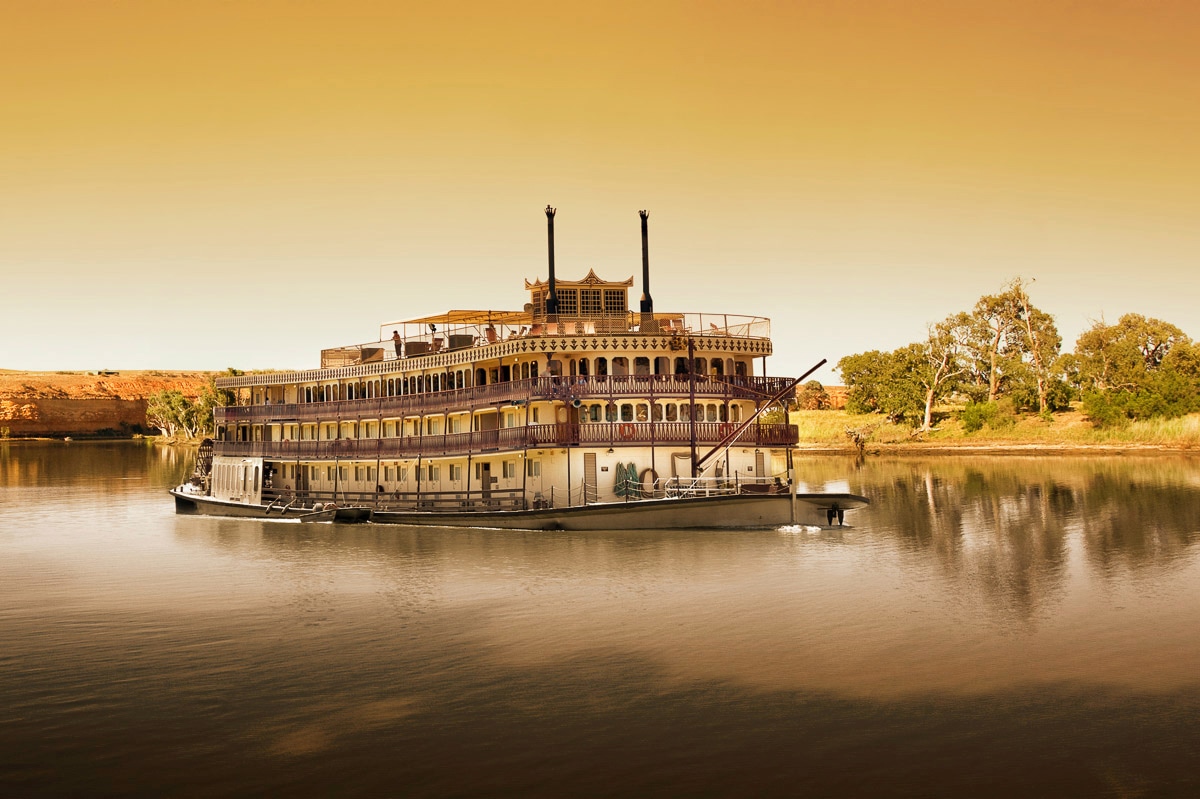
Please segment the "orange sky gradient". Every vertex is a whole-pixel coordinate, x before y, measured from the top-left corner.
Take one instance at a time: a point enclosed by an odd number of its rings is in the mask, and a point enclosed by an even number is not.
[[[544,205],[555,204],[558,275],[623,278],[641,274],[637,209],[650,209],[652,292],[659,310],[770,315],[776,347],[771,373],[797,375],[817,360],[917,341],[927,326],[1019,276],[1030,279],[1035,303],[1056,316],[1067,350],[1092,320],[1136,312],[1165,319],[1200,337],[1200,4],[1188,2],[665,2],[547,3],[263,2],[209,3],[0,1],[0,369],[311,367],[320,348],[372,339],[380,322],[458,308],[521,308],[523,279],[546,276]]]

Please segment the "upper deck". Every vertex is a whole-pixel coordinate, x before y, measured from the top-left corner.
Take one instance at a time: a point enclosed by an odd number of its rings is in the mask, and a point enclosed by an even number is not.
[[[754,358],[772,354],[769,318],[756,316],[704,313],[639,313],[635,312],[540,316],[532,311],[450,311],[442,314],[382,325],[379,340],[321,350],[320,368],[219,378],[216,385],[228,389],[337,380],[401,372],[437,370],[458,365],[517,356],[629,349],[631,342],[639,349],[686,351],[689,338],[697,351],[739,352]]]

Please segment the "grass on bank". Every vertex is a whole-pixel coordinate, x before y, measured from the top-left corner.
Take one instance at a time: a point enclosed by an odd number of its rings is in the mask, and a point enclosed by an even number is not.
[[[1082,412],[1074,410],[1055,414],[1049,422],[1036,414],[1021,414],[1008,426],[998,428],[986,427],[969,433],[952,410],[930,433],[920,433],[907,424],[892,424],[876,414],[856,415],[834,410],[790,412],[789,421],[798,426],[801,445],[854,448],[846,430],[858,430],[865,435],[867,446],[917,444],[973,447],[1042,445],[1053,446],[1150,446],[1177,448],[1200,448],[1200,413],[1179,418],[1137,421],[1121,427],[1095,428]]]

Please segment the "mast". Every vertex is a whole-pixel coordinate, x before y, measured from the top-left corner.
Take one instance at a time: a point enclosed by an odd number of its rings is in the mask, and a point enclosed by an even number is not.
[[[554,241],[554,217],[557,210],[548,204],[545,209],[548,227],[548,256],[549,264],[548,293],[545,305],[545,312],[547,316],[555,316],[558,312],[558,299],[556,289]]]

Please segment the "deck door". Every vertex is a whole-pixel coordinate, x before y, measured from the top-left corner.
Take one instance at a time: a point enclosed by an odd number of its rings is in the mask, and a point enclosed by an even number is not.
[[[756,450],[755,458],[756,482],[765,482],[767,478],[765,462],[765,453]]]
[[[596,454],[591,452],[585,452],[584,457],[584,503],[592,503],[598,501],[598,487],[597,464]]]

